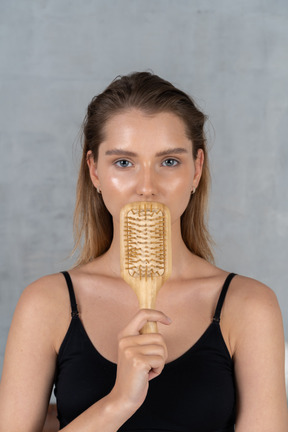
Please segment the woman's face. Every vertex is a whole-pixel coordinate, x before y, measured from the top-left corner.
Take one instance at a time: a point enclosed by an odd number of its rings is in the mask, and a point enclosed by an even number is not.
[[[94,162],[92,156],[88,157],[88,163],[93,184],[100,189],[105,205],[113,217],[114,223],[119,221],[120,210],[126,203],[138,201],[155,201],[165,204],[170,210],[172,224],[177,221],[185,210],[190,199],[192,189],[198,185],[202,171],[203,159],[203,152],[199,150],[197,160],[193,159],[191,141],[186,137],[185,126],[181,119],[174,114],[165,112],[149,116],[138,110],[134,109],[130,111],[117,114],[106,123],[104,131],[105,140],[101,144],[99,148],[98,161]]]

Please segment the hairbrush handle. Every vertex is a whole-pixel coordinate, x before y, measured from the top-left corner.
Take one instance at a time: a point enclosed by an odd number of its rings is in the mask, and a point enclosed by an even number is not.
[[[121,209],[120,216],[120,258],[121,276],[131,287],[135,292],[138,298],[140,308],[153,309],[155,308],[157,294],[160,288],[170,275],[172,267],[171,248],[171,225],[169,209],[163,204],[156,202],[137,202],[127,204]],[[141,331],[141,333],[157,332],[157,326],[155,322],[148,322]]]
[[[138,299],[140,309],[155,309],[157,294],[163,283],[161,279],[157,278],[145,278],[140,280],[142,281],[136,280],[130,280],[130,286],[134,291]],[[148,321],[143,327],[140,332],[141,334],[148,333],[158,333],[158,328],[156,322]]]

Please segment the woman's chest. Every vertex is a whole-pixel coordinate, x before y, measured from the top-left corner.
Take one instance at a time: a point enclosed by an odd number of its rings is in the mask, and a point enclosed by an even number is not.
[[[140,408],[123,427],[123,430],[153,429],[157,430],[202,431],[215,430],[232,431],[234,422],[235,393],[233,369],[233,365],[223,342],[218,323],[213,322],[204,333],[202,337],[185,353],[173,361],[168,362],[160,375],[149,383],[149,390],[144,403]],[[91,405],[109,393],[115,384],[117,365],[106,358],[92,344],[79,319],[75,317],[72,321],[58,357],[58,363],[56,379],[56,392],[59,418],[62,428]]]
[[[213,311],[210,305],[202,301],[194,302],[192,300],[168,302],[165,299],[157,303],[156,308],[170,317],[172,322],[168,327],[158,322],[158,331],[163,335],[167,346],[168,356],[167,362],[170,362],[179,357],[194,345],[204,333],[211,323],[213,315]],[[119,333],[126,327],[133,318],[139,309],[137,300],[124,303],[107,301],[106,299],[98,299],[98,301],[92,301],[80,309],[80,318],[83,326],[91,342],[104,357],[112,362],[117,363]]]

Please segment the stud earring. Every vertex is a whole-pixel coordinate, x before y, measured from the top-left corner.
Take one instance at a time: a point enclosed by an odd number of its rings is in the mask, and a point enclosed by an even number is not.
[[[191,195],[195,194],[196,190],[196,187],[193,186],[191,193]]]
[[[99,187],[96,188],[96,189],[99,195],[100,193],[101,195],[101,191]]]

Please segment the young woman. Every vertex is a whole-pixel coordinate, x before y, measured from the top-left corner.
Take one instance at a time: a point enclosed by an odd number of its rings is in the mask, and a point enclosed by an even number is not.
[[[79,176],[75,221],[77,246],[82,245],[78,265],[68,272],[47,276],[35,282],[25,289],[16,308],[8,340],[0,391],[0,432],[39,432],[43,426],[53,383],[56,387],[57,406],[61,430],[69,432],[161,431],[188,432],[233,432],[271,432],[288,432],[287,411],[284,378],[284,341],[281,315],[275,295],[269,288],[254,280],[229,273],[214,266],[205,216],[209,178],[209,172],[204,129],[205,117],[188,96],[168,82],[151,73],[136,73],[117,79],[90,103],[84,123],[84,140],[83,157]],[[134,291],[121,279],[120,272],[119,212],[124,205],[136,201],[157,201],[166,205],[171,213],[173,266],[171,276],[161,289],[157,299],[157,310],[140,310]],[[159,334],[139,334],[146,321],[158,322]]]

